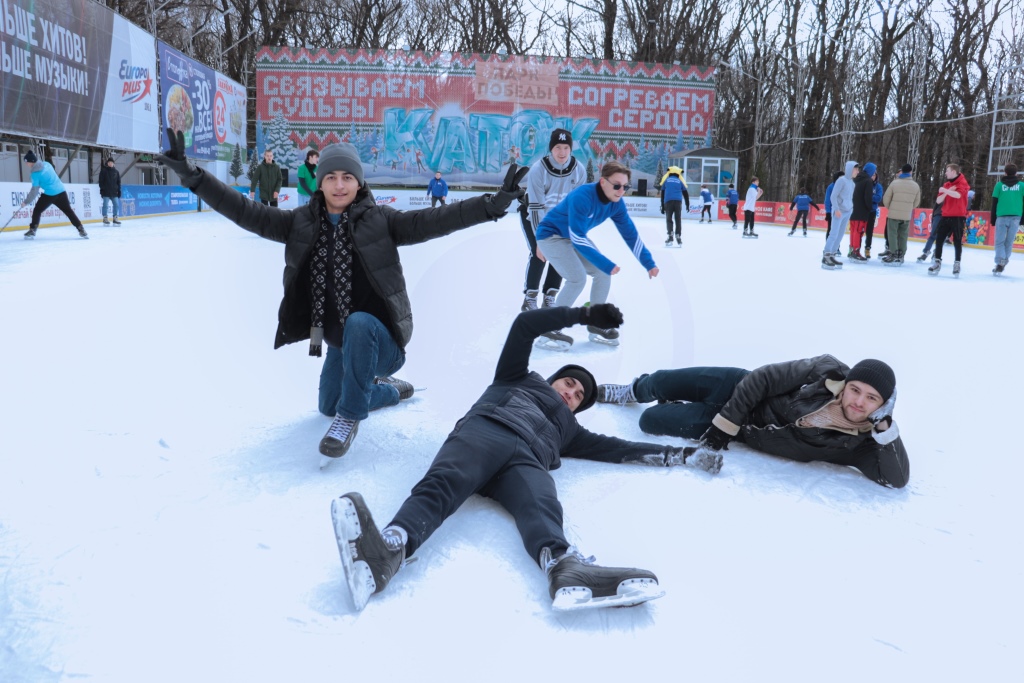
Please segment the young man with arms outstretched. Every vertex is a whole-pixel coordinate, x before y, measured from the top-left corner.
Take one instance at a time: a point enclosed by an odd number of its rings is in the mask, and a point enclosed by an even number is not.
[[[866,359],[850,368],[828,354],[813,358],[772,364],[750,371],[738,368],[704,367],[664,370],[642,375],[628,385],[599,385],[597,401],[618,404],[660,402],[642,413],[639,423],[644,432],[699,440],[699,446],[687,450],[703,461],[714,459],[721,468],[722,452],[733,438],[756,450],[802,462],[821,461],[858,468],[867,477],[886,487],[901,488],[909,481],[909,460],[892,415],[896,398],[896,382],[893,370],[881,360]]]
[[[251,202],[185,158],[183,134],[171,132],[172,147],[158,159],[178,174],[181,184],[202,198],[207,205],[250,232],[285,245],[284,297],[280,306],[275,348],[309,339],[311,356],[321,356],[324,343],[328,346],[319,384],[319,411],[334,420],[321,442],[322,465],[348,452],[361,422],[371,410],[394,405],[412,396],[414,386],[391,376],[405,364],[405,349],[413,332],[412,312],[397,247],[415,244],[503,216],[511,202],[523,193],[517,186],[526,169],[511,167],[499,192],[438,208],[404,212],[378,205],[363,178],[363,168],[356,148],[348,143],[331,144],[321,150],[317,173],[317,189],[308,205],[289,211]]]
[[[561,507],[550,471],[558,468],[565,457],[658,466],[697,465],[693,455],[684,463],[681,448],[657,444],[632,442],[591,432],[578,423],[575,416],[595,403],[596,383],[590,372],[576,365],[566,365],[546,379],[528,367],[532,343],[543,332],[578,324],[617,329],[623,317],[612,303],[580,308],[554,307],[520,313],[512,325],[498,361],[493,381],[465,416],[459,420],[424,475],[388,525],[380,532],[359,493],[345,494],[332,502],[332,516],[345,576],[356,609],[362,609],[371,595],[383,590],[403,564],[472,494],[479,494],[493,499],[514,517],[528,555],[548,574],[550,595],[557,610],[637,604],[663,595],[654,573],[639,569],[598,567],[590,563],[565,539]]]

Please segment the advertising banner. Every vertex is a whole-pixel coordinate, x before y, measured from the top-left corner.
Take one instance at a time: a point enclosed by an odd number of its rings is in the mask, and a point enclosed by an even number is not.
[[[149,152],[158,151],[158,128],[155,79],[155,54],[151,36],[93,0],[1,0],[0,13],[0,130],[41,138]]]
[[[168,129],[183,131],[187,156],[194,159],[212,161],[218,158],[217,140],[214,128],[214,101],[217,91],[217,80],[214,70],[186,56],[163,42],[158,41],[160,65],[160,81],[162,102],[161,141],[164,150],[169,147]]]
[[[236,156],[239,169],[243,167],[246,159],[245,152],[247,147],[246,132],[246,90],[242,85],[215,71],[216,87],[213,105],[213,125],[217,148],[216,157],[218,161],[233,162]]]
[[[635,179],[659,180],[668,165],[668,153],[709,146],[714,108],[714,68],[593,60],[442,53],[412,53],[375,50],[318,50],[264,47],[257,55],[257,151],[273,150],[277,164],[294,169],[303,161],[305,149],[340,141],[351,142],[359,152],[368,182],[425,186],[436,170],[447,176],[448,184],[497,185],[510,163],[531,165],[547,154],[551,131],[560,127],[572,131],[574,156],[594,175],[607,160],[619,160],[632,168]]]

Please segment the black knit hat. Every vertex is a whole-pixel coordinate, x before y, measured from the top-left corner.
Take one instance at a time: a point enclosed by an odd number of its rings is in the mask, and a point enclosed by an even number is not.
[[[894,391],[896,382],[894,372],[890,366],[882,361],[874,359],[865,359],[853,366],[846,378],[846,382],[859,381],[869,385],[878,392],[884,401],[888,400]]]
[[[911,173],[913,170],[913,166],[909,163],[902,166],[901,171],[903,173]]]
[[[572,148],[573,141],[571,132],[562,128],[558,128],[552,131],[549,143],[549,151],[553,149],[553,147],[559,144],[567,144]]]
[[[36,163],[38,159],[32,150],[28,150],[24,156],[24,161],[28,163]]]
[[[596,402],[596,390],[597,384],[593,375],[587,370],[580,366],[571,364],[562,367],[548,378],[548,383],[551,384],[558,379],[563,378],[571,377],[579,382],[583,388],[584,396],[579,406],[573,413],[579,413],[591,407]]]

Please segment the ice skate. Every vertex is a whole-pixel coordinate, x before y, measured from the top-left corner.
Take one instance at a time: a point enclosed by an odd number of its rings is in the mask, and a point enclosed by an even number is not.
[[[567,351],[573,344],[573,338],[565,334],[560,330],[556,330],[543,333],[535,340],[534,347],[557,351]]]
[[[37,227],[31,225],[24,235],[24,239],[33,239],[36,235]]]
[[[88,239],[89,237],[84,227],[79,227],[77,228],[79,236],[84,239]]]
[[[116,216],[113,220],[113,225],[115,226],[119,226],[122,224],[118,219]]]
[[[331,462],[345,455],[349,449],[357,433],[359,421],[345,419],[340,416],[336,416],[319,445],[319,450],[323,457],[320,465],[321,469]]]
[[[836,266],[831,254],[827,253],[823,255],[821,262],[821,268],[823,269],[832,270],[836,269]]]
[[[864,249],[864,260],[869,260],[871,257],[871,248],[866,246]]]
[[[357,493],[348,493],[332,501],[331,515],[346,583],[355,609],[360,612],[365,606],[370,596],[383,590],[403,565],[405,549],[405,540],[398,529],[393,527],[386,530],[384,536],[379,532],[361,495]]]
[[[933,264],[928,270],[928,274],[932,276],[937,276],[941,268],[941,259],[935,258]]]
[[[538,302],[539,290],[526,290],[524,294],[524,299],[521,308],[521,312],[525,312],[538,309]]]
[[[993,275],[997,276],[1001,276],[1005,268],[1005,264],[997,264],[992,271]]]
[[[604,329],[588,325],[587,329],[589,333],[589,341],[604,344],[610,346],[619,346],[619,333],[617,329],[613,328]]]
[[[851,248],[848,254],[848,258],[850,258],[851,262],[863,262],[867,260],[860,252],[859,248],[857,249]]]
[[[922,255],[917,258],[917,262],[919,263],[923,263],[927,261],[932,251],[928,250],[924,252],[923,251]]]
[[[105,216],[103,219],[103,224],[104,226],[108,226],[112,224],[110,222]]]
[[[633,392],[633,382],[626,384],[598,384],[596,401],[599,403],[608,403],[620,405],[636,404],[637,400]]]
[[[678,235],[676,235],[676,245],[677,247],[681,247],[681,237]]]
[[[787,235],[788,237],[792,237],[795,233],[795,228],[793,228]]]
[[[803,229],[803,236],[805,239],[808,235],[806,228],[804,231]]]
[[[660,588],[656,575],[650,571],[632,568],[603,567],[596,565],[593,557],[586,558],[573,547],[559,558],[552,558],[550,550],[546,548],[541,552],[540,563],[548,574],[550,595],[553,609],[557,611],[570,611],[610,607],[623,607],[636,605],[664,596],[665,591]]]
[[[844,262],[840,261],[838,257],[838,252],[834,252],[830,255],[835,268],[840,269],[843,267]]]
[[[671,235],[669,235],[666,240],[665,242],[665,246],[670,248],[673,244],[673,239]]]
[[[960,272],[960,261],[954,261],[952,273],[955,278],[959,278]]]
[[[752,239],[756,239],[759,237],[757,233],[755,233],[753,229],[750,229],[749,232],[745,231],[743,235],[744,238]]]
[[[551,308],[556,306],[556,299],[560,289],[554,288],[550,288],[544,293],[543,300],[543,307],[547,308]]]
[[[881,258],[883,265],[890,266],[903,266],[903,256],[901,252],[893,252]]]
[[[735,230],[736,229],[738,229],[738,226],[736,222],[733,222],[731,227]]]
[[[395,388],[399,394],[399,400],[406,400],[410,398],[414,395],[415,389],[413,385],[406,381],[391,376],[385,377],[376,377],[373,384],[382,385],[389,385]]]

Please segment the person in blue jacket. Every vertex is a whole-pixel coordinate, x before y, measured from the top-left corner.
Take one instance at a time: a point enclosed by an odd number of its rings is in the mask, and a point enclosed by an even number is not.
[[[661,213],[666,216],[667,233],[666,246],[671,246],[673,239],[673,219],[675,223],[675,241],[681,246],[681,219],[684,202],[687,212],[689,211],[689,197],[686,187],[681,178],[681,170],[677,167],[670,167],[669,172],[661,186]]]
[[[446,205],[446,198],[448,194],[448,187],[446,181],[442,179],[442,175],[439,170],[428,184],[427,193],[431,198],[431,208],[435,207],[438,200],[442,205]]]
[[[734,185],[734,184],[729,183],[726,201],[727,208],[732,224],[732,229],[738,229],[737,222],[737,212],[739,200],[739,195]]]
[[[813,206],[816,210],[820,210],[820,208],[807,193],[807,189],[802,189],[800,194],[796,195],[791,203],[790,210],[797,209],[797,214],[795,218],[790,233],[787,235],[792,237],[796,230],[798,224],[802,219],[803,231],[803,236],[807,236],[808,215],[810,207]]]
[[[618,162],[612,161],[603,165],[599,182],[585,184],[572,191],[544,217],[536,232],[539,254],[558,270],[565,282],[555,301],[555,306],[572,306],[585,287],[588,274],[593,278],[590,299],[591,305],[606,303],[610,289],[611,276],[619,272],[620,267],[602,254],[588,237],[588,232],[610,218],[634,255],[647,271],[650,278],[656,277],[659,271],[621,200],[630,187],[630,169]],[[590,341],[619,346],[619,330],[612,328],[603,329],[590,324],[588,328]],[[558,350],[566,350],[572,343],[572,339],[558,331],[549,331],[542,345]]]
[[[873,184],[873,198],[872,196],[873,211],[867,222],[867,227],[865,233],[865,258],[870,259],[873,233],[878,214],[879,205],[884,195],[884,187],[882,183],[878,181],[878,177],[877,172],[871,176]],[[886,237],[886,248],[883,256],[888,254],[888,242]]]
[[[713,195],[706,185],[702,185],[700,193],[702,201],[702,208],[700,222],[703,223],[705,214],[707,214],[707,221],[710,225],[712,221],[712,208],[714,201],[714,197]]]
[[[835,183],[838,179],[844,175],[842,171],[835,173],[831,183],[826,187],[824,198],[825,216],[827,225],[826,234],[826,240],[831,232],[832,222],[832,203],[831,198]]]
[[[38,159],[33,151],[29,150],[24,156],[24,161],[31,167],[31,175],[32,187],[25,200],[21,203],[21,207],[29,206],[39,195],[39,199],[34,206],[29,228],[25,235],[25,239],[34,239],[43,212],[51,206],[55,206],[66,215],[81,237],[87,239],[88,235],[81,221],[71,207],[69,197],[63,184],[52,165],[48,162]]]

